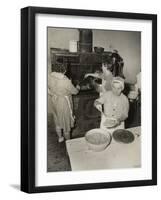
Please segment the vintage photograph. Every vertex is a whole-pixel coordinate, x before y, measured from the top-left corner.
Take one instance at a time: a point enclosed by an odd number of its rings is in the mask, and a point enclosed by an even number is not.
[[[58,8],[34,7],[21,8],[21,190],[30,193],[80,190],[153,185],[157,185],[157,14],[117,12],[93,10],[85,10]]]
[[[141,167],[141,32],[134,31],[114,30],[84,29],[47,27],[47,51],[48,76],[47,80],[48,88],[47,100],[48,98],[47,131],[47,172],[71,171],[112,169],[135,168]]]

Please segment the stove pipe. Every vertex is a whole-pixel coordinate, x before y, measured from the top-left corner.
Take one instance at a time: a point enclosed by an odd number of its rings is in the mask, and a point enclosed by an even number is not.
[[[79,29],[79,52],[85,53],[86,52],[92,52],[92,47],[93,35],[92,30],[88,29]]]

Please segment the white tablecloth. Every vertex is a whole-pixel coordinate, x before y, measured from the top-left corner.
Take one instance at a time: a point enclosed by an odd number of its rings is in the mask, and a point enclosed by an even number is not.
[[[140,127],[136,127],[134,128],[126,129],[129,130],[134,134],[135,138],[135,139],[132,143],[126,144],[118,142],[116,142],[113,138],[111,142],[111,143],[104,151],[98,152],[94,152],[88,148],[84,137],[68,140],[66,142],[66,146],[70,161],[71,165],[72,171],[79,170],[105,169],[124,168],[129,168],[140,167],[141,165],[141,144],[140,140],[141,136],[137,136],[140,135]]]

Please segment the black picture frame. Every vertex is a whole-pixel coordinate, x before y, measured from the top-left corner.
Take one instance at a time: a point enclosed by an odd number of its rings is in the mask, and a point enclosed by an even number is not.
[[[136,186],[140,186],[157,185],[157,15],[153,14],[128,13],[90,10],[63,9],[59,8],[32,7],[21,8],[21,190],[28,193],[49,192],[53,192],[75,190],[99,189],[108,188],[127,187]],[[35,18],[36,14],[54,14],[65,15],[91,17],[118,18],[125,19],[152,20],[152,178],[148,180],[127,181],[115,182],[98,183],[78,184],[70,185],[48,186],[41,186],[39,187],[35,186],[35,119],[35,95],[36,91],[35,86],[35,31]]]

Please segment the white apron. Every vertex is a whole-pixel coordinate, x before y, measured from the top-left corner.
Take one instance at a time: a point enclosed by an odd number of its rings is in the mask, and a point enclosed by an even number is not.
[[[75,115],[74,117],[71,105],[69,98],[69,96],[62,96],[61,94],[61,96],[54,94],[53,93],[52,98],[53,103],[59,101],[59,98],[64,98],[66,100],[68,107],[68,112],[69,114],[64,116],[64,113],[63,116],[65,117],[61,118],[59,117],[63,115],[60,115],[60,112],[58,115],[56,111],[58,109],[54,108],[53,111],[54,111],[53,113],[55,121],[57,127],[64,128],[62,129],[66,132],[70,131],[70,128],[74,126],[75,119]],[[66,116],[69,120],[66,121]],[[59,113],[59,110],[58,111]]]

